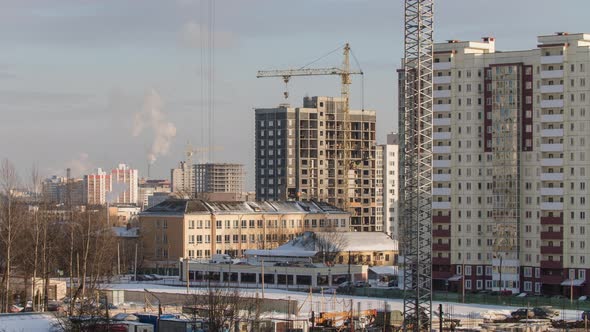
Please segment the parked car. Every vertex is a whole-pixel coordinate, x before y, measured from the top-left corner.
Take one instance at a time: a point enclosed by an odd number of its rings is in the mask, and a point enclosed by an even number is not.
[[[354,286],[358,288],[371,287],[371,286],[368,282],[364,281],[356,281],[354,284]]]
[[[388,282],[388,287],[398,287],[398,281],[396,280],[392,280]]]
[[[511,313],[511,317],[515,319],[529,319],[534,317],[535,315],[533,311],[525,308],[521,308]]]
[[[549,318],[554,317],[559,315],[559,311],[549,306],[544,306],[540,307],[537,307],[533,308],[533,309],[535,313],[535,317],[542,316],[546,316],[546,318]],[[538,312],[539,314],[536,313]]]

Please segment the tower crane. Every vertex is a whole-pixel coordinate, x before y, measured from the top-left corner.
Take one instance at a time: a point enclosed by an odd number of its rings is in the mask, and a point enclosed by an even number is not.
[[[400,203],[402,234],[400,246],[403,259],[404,295],[404,316],[403,331],[431,331],[432,295],[432,159],[433,49],[433,33],[434,29],[433,12],[433,0],[405,0],[403,83],[402,107],[399,112],[400,154]]]
[[[284,94],[285,99],[289,97],[287,86],[292,76],[329,76],[336,75],[341,77],[341,94],[344,104],[343,111],[343,119],[344,129],[343,142],[344,150],[342,156],[338,162],[338,167],[337,174],[341,174],[346,179],[342,181],[342,186],[338,186],[343,193],[343,208],[347,209],[349,204],[348,189],[349,184],[348,172],[353,166],[351,162],[351,125],[349,109],[349,102],[351,79],[351,75],[363,75],[362,70],[351,70],[350,65],[350,58],[351,50],[350,46],[347,42],[343,48],[343,53],[344,57],[342,67],[322,68],[304,68],[307,66],[297,69],[275,70],[262,70],[257,72],[257,78],[274,77],[282,77],[286,87]],[[339,184],[338,178],[336,183]]]

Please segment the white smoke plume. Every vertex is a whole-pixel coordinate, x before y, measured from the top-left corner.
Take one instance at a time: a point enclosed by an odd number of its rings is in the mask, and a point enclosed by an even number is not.
[[[127,185],[123,182],[117,181],[113,181],[111,191],[107,192],[106,195],[106,199],[109,204],[117,202],[117,200],[127,189]]]
[[[154,139],[149,153],[148,154],[148,160],[152,165],[160,155],[164,155],[168,152],[172,138],[176,136],[176,128],[173,123],[167,121],[164,114],[161,110],[162,106],[162,100],[158,93],[152,88],[145,96],[144,100],[143,111],[135,113],[135,119],[133,131],[133,136],[139,136],[144,129],[151,129],[154,135]]]

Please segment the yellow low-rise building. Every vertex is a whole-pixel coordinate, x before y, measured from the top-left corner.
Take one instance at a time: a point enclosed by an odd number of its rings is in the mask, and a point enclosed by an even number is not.
[[[308,231],[318,232],[323,231],[350,231],[350,214],[323,202],[306,201],[272,202],[211,202],[200,200],[169,200],[139,213],[140,239],[142,246],[142,255],[141,268],[146,270],[176,268],[179,258],[184,258],[208,260],[215,254],[228,254],[235,258],[243,257],[244,251],[250,249],[273,249]]]

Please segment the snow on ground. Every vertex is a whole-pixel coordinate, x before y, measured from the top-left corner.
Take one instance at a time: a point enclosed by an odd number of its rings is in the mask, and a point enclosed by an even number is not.
[[[350,304],[353,299],[353,309],[358,310],[360,305],[360,310],[371,309],[383,310],[387,305],[391,310],[403,310],[403,299],[389,299],[342,295],[315,294],[277,289],[264,289],[264,298],[289,300],[297,300],[300,307],[299,311],[302,317],[308,316],[311,311],[345,311],[350,310]],[[500,318],[508,315],[518,307],[476,304],[466,304],[451,302],[434,302],[433,304],[433,311],[437,313],[439,304],[443,304],[443,310],[451,313],[453,318],[484,319]],[[123,284],[113,284],[105,286],[105,289],[139,291],[147,290],[154,292],[187,294],[186,287],[178,287],[145,283],[125,283]],[[575,310],[559,310],[559,316],[554,319],[577,320],[581,318],[581,311]],[[262,297],[262,289],[241,289],[242,294],[253,297],[257,296]],[[204,288],[191,288],[190,292],[199,292]]]
[[[0,331],[7,332],[27,332],[50,331],[56,331],[59,325],[59,321],[53,315],[44,313],[17,313],[15,314],[0,314]]]

